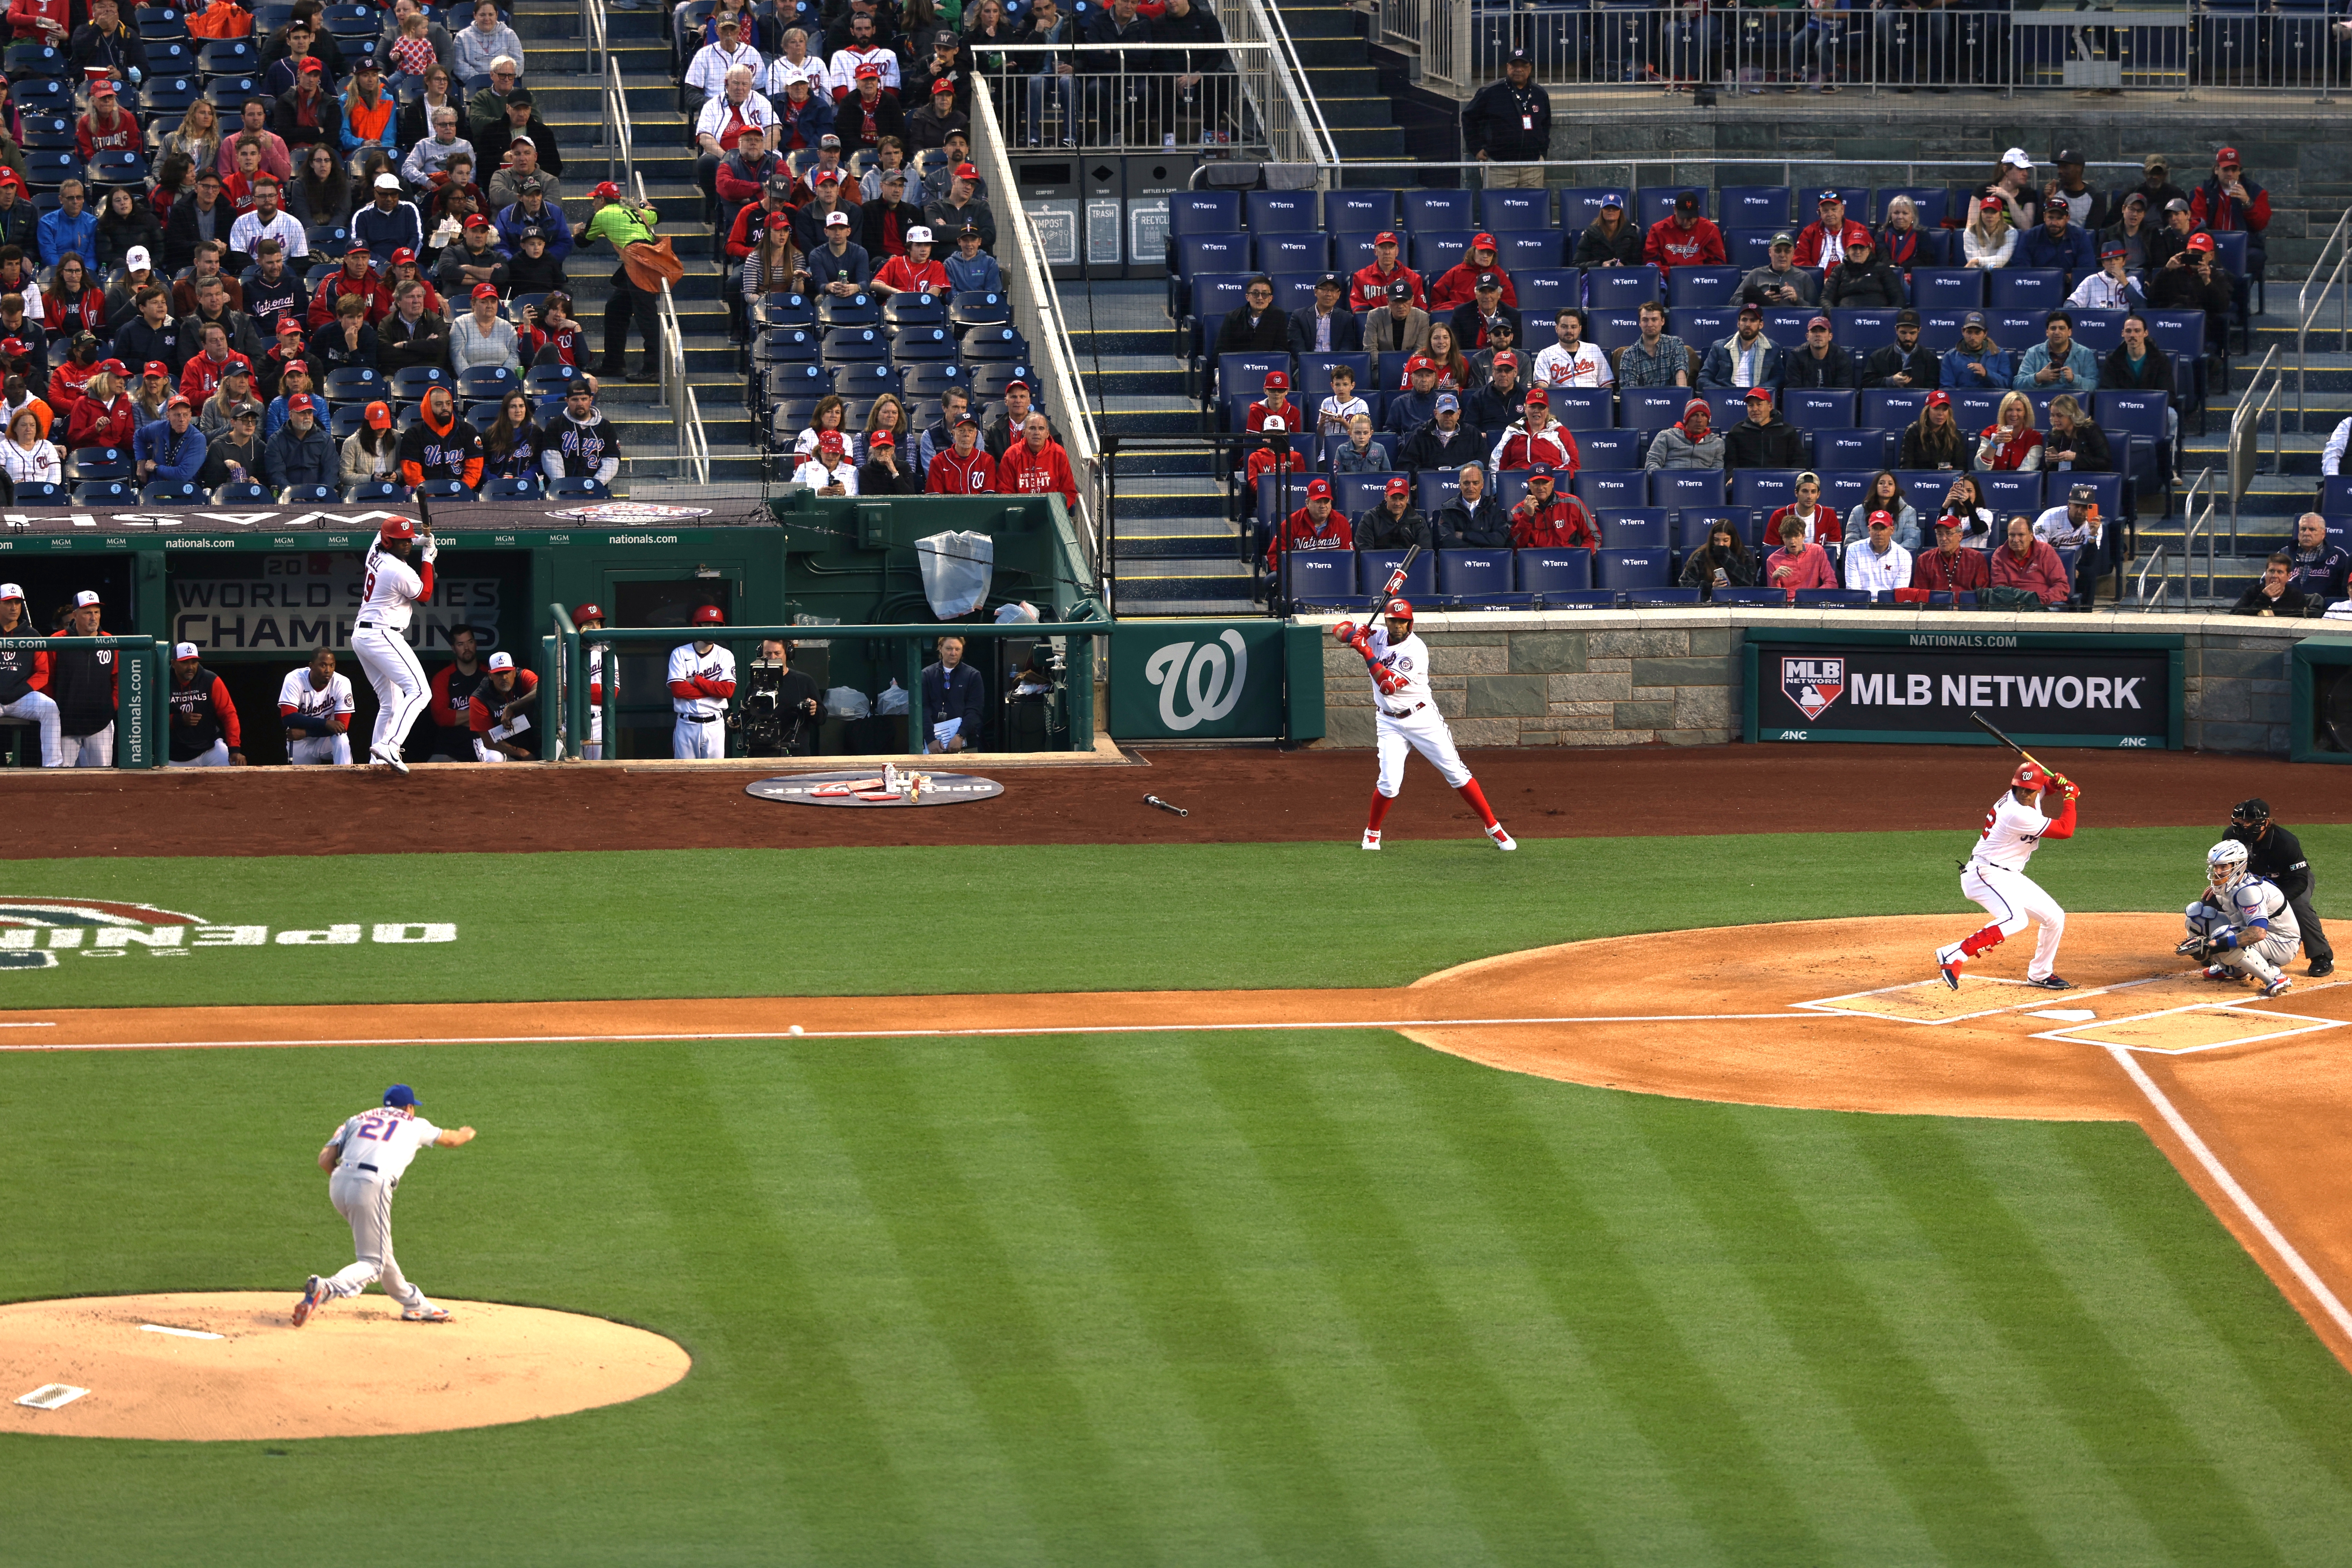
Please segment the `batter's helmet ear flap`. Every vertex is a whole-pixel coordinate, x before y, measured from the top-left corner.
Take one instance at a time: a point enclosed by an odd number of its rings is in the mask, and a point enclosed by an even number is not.
[[[2039,791],[2045,789],[2050,782],[2050,776],[2045,770],[2032,763],[2029,762],[2021,764],[2012,774],[2011,786]]]

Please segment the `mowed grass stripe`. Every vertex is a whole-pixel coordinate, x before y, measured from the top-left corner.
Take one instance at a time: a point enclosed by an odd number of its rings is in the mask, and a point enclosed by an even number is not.
[[[1139,1297],[1160,1281],[1126,1271],[1096,1226],[1084,1192],[1120,1208],[1128,1202],[1129,1174],[1117,1165],[1072,1168],[1063,1146],[1082,1113],[1053,1086],[1016,1072],[1013,1060],[1080,1061],[1098,1048],[1051,1038],[932,1045],[905,1054],[946,1145],[1037,1316],[1062,1343],[1059,1358],[1110,1461],[1113,1485],[1135,1517],[1135,1531],[1162,1562],[1217,1560],[1236,1566],[1272,1562],[1223,1464],[1219,1443],[1198,1421],[1194,1404],[1152,1329]]]
[[[1214,1442],[1225,1483],[1242,1501],[1257,1548],[1280,1563],[1363,1563],[1381,1555],[1351,1506],[1318,1428],[1277,1369],[1218,1252],[1202,1235],[1193,1201],[1167,1166],[1165,1140],[1192,1135],[1192,1126],[1171,1124],[1166,1093],[1154,1088],[1148,1121],[1121,1082],[1139,1075],[1108,1068],[1105,1054],[1140,1048],[1158,1056],[1177,1047],[1166,1041],[1054,1048],[1035,1043],[996,1042],[989,1052],[1025,1099],[1033,1125],[1050,1113],[1040,1141],[1055,1163],[1067,1198],[1082,1211],[1150,1338],[1164,1373],[1181,1387],[1193,1418]]]
[[[1070,1347],[1038,1312],[988,1213],[956,1160],[956,1129],[933,1122],[921,1087],[902,1052],[882,1050],[836,1055],[806,1077],[815,1108],[831,1121],[894,1243],[902,1267],[987,1426],[1013,1465],[1013,1476],[1052,1560],[1080,1564],[1148,1560],[1152,1548],[1119,1487],[1116,1465],[1063,1359]],[[889,1127],[887,1140],[871,1134]]]
[[[1314,1079],[1318,1073],[1350,1074],[1357,1070],[1345,1054],[1325,1052],[1310,1062],[1293,1050],[1246,1051],[1210,1047],[1195,1053],[1213,1090],[1248,1142],[1253,1158],[1287,1203],[1326,1276],[1469,1510],[1468,1521],[1495,1554],[1509,1561],[1535,1552],[1570,1560],[1599,1560],[1604,1555],[1577,1498],[1559,1475],[1508,1391],[1479,1356],[1466,1327],[1422,1256],[1417,1240],[1382,1195],[1372,1172],[1380,1151],[1361,1148],[1328,1112]]]
[[[2274,1545],[2203,1449],[2202,1441],[2149,1386],[2107,1338],[1990,1181],[1985,1180],[1948,1128],[1927,1118],[1896,1130],[1889,1118],[1856,1117],[1851,1122],[1855,1143],[2010,1352],[2033,1366],[2053,1412],[2075,1432],[2170,1553],[2181,1561],[2210,1560],[2218,1550],[2247,1563],[2278,1562]]]
[[[730,1424],[755,1436],[790,1476],[788,1502],[823,1557],[845,1558],[877,1552],[911,1563],[935,1561],[929,1539],[908,1523],[918,1516],[892,1446],[885,1439],[846,1362],[838,1327],[823,1311],[813,1278],[787,1225],[778,1225],[751,1196],[758,1176],[745,1147],[727,1130],[724,1105],[690,1052],[672,1047],[668,1075],[659,1087],[660,1115],[621,1116],[615,1129],[646,1178],[680,1249],[698,1262],[681,1280],[714,1328],[712,1378],[723,1376]],[[591,1052],[601,1090],[623,1106],[646,1102],[640,1058]]]
[[[1749,1133],[1747,1111],[1725,1106],[1659,1100],[1635,1114],[1653,1152],[1685,1197],[1698,1210],[1805,1361],[1812,1380],[1839,1402],[1893,1485],[1903,1493],[1938,1552],[1955,1560],[2023,1564],[2058,1562],[2016,1495],[1925,1365],[1908,1352],[1860,1280],[1790,1191],[1782,1172]]]
[[[1666,1308],[1612,1232],[1598,1205],[1610,1200],[1587,1184],[1588,1166],[1562,1160],[1537,1125],[1561,1097],[1471,1065],[1437,1058],[1453,1070],[1428,1070],[1411,1061],[1391,1060],[1393,1079],[1413,1096],[1418,1113],[1476,1184],[1485,1221],[1507,1232],[1520,1258],[1539,1282],[1546,1302],[1574,1334],[1593,1371],[1664,1468],[1679,1498],[1717,1552],[1729,1562],[1753,1563],[1770,1554],[1796,1561],[1826,1562],[1830,1552],[1801,1512],[1767,1445],[1683,1339]]]
[[[2035,1242],[2041,1257],[2065,1279],[2081,1306],[2149,1389],[2200,1438],[2200,1451],[2235,1492],[2286,1562],[2316,1562],[2338,1555],[2352,1529],[2352,1494],[2326,1468],[2352,1439],[2352,1386],[2253,1264],[2240,1252],[2245,1278],[2224,1287],[2221,1295],[2257,1320],[2274,1308],[2294,1331],[2277,1341],[2309,1350],[2313,1385],[2338,1391],[2336,1431],[2315,1449],[2280,1415],[2223,1337],[2216,1335],[2135,1236],[2119,1224],[2104,1194],[2085,1182],[2073,1159],[2075,1143],[2107,1141],[2168,1178],[2173,1171],[2137,1125],[2012,1124],[2010,1139],[1986,1140],[1981,1123],[1943,1123]],[[2220,1253],[2238,1252],[2233,1239],[2199,1206],[2205,1231],[2196,1245]],[[2147,1200],[2162,1207],[2174,1193],[2197,1203],[2187,1185],[2149,1176],[2144,1185],[2169,1189]]]

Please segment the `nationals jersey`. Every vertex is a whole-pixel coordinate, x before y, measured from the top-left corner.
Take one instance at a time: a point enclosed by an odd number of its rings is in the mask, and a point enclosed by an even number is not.
[[[349,1117],[331,1141],[341,1144],[338,1172],[363,1165],[373,1166],[373,1175],[387,1183],[396,1180],[406,1169],[419,1148],[436,1140],[442,1130],[407,1108],[380,1106]]]
[[[2050,822],[2036,805],[2019,803],[2013,793],[2004,792],[2000,801],[1987,812],[1985,826],[1973,853],[1973,859],[1996,867],[2022,872]]]
[[[2266,924],[2269,936],[2293,943],[2300,941],[2299,923],[2284,895],[2266,879],[2247,875],[2224,895],[2208,888],[2204,901],[2209,905],[2221,908],[2234,928],[2242,931],[2255,928],[2257,921]]]
[[[1417,635],[1410,634],[1400,641],[1392,641],[1384,627],[1375,626],[1368,636],[1373,663],[1384,666],[1404,679],[1404,684],[1392,693],[1382,693],[1374,682],[1374,701],[1382,712],[1399,718],[1420,705],[1433,701],[1429,682],[1428,649]]]
[[[721,644],[711,644],[708,652],[698,652],[695,644],[689,643],[675,647],[669,658],[667,679],[671,682],[690,681],[699,677],[731,685],[737,677],[733,652]],[[673,710],[678,715],[703,719],[722,717],[726,710],[726,699],[709,697],[681,698],[673,693]]]
[[[357,620],[383,629],[404,630],[410,626],[413,605],[425,595],[422,579],[403,559],[383,548],[380,536],[369,545],[364,556],[364,594]]]
[[[313,685],[308,668],[292,670],[285,677],[278,700],[282,714],[289,709],[303,719],[319,720],[353,713],[354,709],[353,690],[349,678],[338,672],[330,676],[327,687],[321,690]]]

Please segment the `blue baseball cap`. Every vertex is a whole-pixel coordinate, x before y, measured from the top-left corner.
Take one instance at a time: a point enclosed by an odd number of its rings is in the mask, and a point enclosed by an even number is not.
[[[1622,210],[1626,207],[1627,203],[1622,193],[1611,192],[1601,195],[1599,205],[1601,208],[1616,207]]]
[[[1529,479],[1542,479],[1549,480],[1555,479],[1555,472],[1552,465],[1546,463],[1538,463],[1531,467],[1528,471]]]
[[[1433,405],[1436,412],[1459,411],[1460,404],[1457,396],[1451,393],[1444,393],[1438,395]]]
[[[394,1084],[387,1089],[383,1099],[383,1103],[387,1106],[397,1107],[415,1107],[418,1102],[412,1088],[404,1084]]]

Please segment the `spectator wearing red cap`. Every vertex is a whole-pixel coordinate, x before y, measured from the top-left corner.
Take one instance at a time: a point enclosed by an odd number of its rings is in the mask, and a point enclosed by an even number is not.
[[[184,395],[175,395],[168,401],[164,418],[142,426],[135,435],[133,444],[137,480],[142,486],[153,481],[193,483],[203,468],[207,444],[201,431],[194,426],[193,401]]]
[[[468,369],[503,366],[521,370],[521,343],[516,329],[499,314],[499,296],[497,285],[487,281],[475,284],[469,293],[467,312],[451,321],[449,332],[450,358],[453,370],[461,374]]]
[[[1716,225],[1703,215],[1699,192],[1686,189],[1677,196],[1673,212],[1651,226],[1643,243],[1643,259],[1667,272],[1683,266],[1724,266],[1727,258],[1723,238]]]
[[[1986,195],[1977,199],[1962,235],[1963,266],[1969,268],[1995,269],[2007,266],[2015,251],[2019,235],[2011,219],[2009,204],[1998,196]]]
[[[1563,491],[1559,485],[1559,472],[1550,463],[1538,463],[1528,470],[1527,495],[1509,511],[1511,542],[1514,548],[1599,549],[1601,542],[1600,531],[1590,511],[1580,499]]]
[[[389,404],[376,400],[364,406],[360,427],[341,442],[339,456],[340,489],[377,481],[399,483],[398,435],[394,432],[392,412]]]
[[[314,56],[305,56],[296,64],[296,85],[278,98],[272,112],[272,129],[290,150],[324,142],[332,145],[340,142],[343,116],[341,103],[324,88],[324,64]]]
[[[980,229],[982,249],[992,254],[997,236],[997,225],[988,202],[979,195],[979,170],[967,161],[954,166],[946,194],[925,204],[924,216],[935,232],[959,233],[968,221]]]
[[[137,409],[126,392],[121,373],[104,367],[120,363],[109,360],[85,383],[68,416],[66,446],[77,450],[91,447],[122,447],[131,445],[140,423]]]
[[[1431,548],[1432,537],[1427,519],[1412,503],[1411,480],[1400,475],[1386,481],[1381,503],[1364,511],[1350,525],[1358,548],[1369,550],[1401,550],[1414,546]]]
[[[1917,418],[1904,432],[1898,466],[1905,470],[1927,470],[1967,471],[1972,467],[1977,437],[1960,427],[1953,415],[1951,395],[1939,389],[1930,393]]]
[[[879,67],[870,64],[857,67],[853,77],[854,91],[835,102],[834,113],[835,126],[845,158],[862,151],[876,149],[884,135],[908,140],[907,118],[895,92],[886,91]]]
[[[1724,438],[1712,431],[1712,407],[1705,399],[1694,397],[1686,403],[1681,420],[1654,435],[1643,464],[1648,470],[1691,468],[1717,470],[1724,468]]]
[[[1843,196],[1833,190],[1822,190],[1816,200],[1816,219],[1799,230],[1793,251],[1793,264],[1804,268],[1831,268],[1845,256],[1847,247],[1857,234],[1868,239],[1870,234],[1865,225],[1848,216]]]
[[[1849,237],[1844,257],[1827,273],[1822,285],[1822,301],[1832,309],[1898,309],[1906,302],[1902,274],[1875,254],[1875,241],[1865,233],[1859,240]]]
[[[94,82],[89,89],[89,108],[77,121],[77,144],[80,156],[87,162],[99,152],[143,151],[144,136],[138,121],[122,103],[115,84],[111,79]]]
[[[287,422],[263,445],[264,482],[279,490],[295,486],[339,487],[341,458],[330,431],[321,421],[320,402],[308,393],[297,393],[287,398]]]
[[[2216,242],[2210,234],[2200,231],[2189,235],[2184,245],[2157,269],[2150,289],[2150,303],[2158,310],[2200,310],[2205,311],[2206,335],[2209,345],[2224,346],[2233,300],[2232,281],[2218,264]]]
[[[287,405],[291,396],[315,391],[307,361],[302,358],[303,346],[299,331],[285,331],[257,368],[258,379],[268,380],[271,388],[269,405],[265,417],[263,433],[266,440],[285,424],[289,410]]]
[[[993,492],[997,487],[996,460],[981,443],[979,424],[968,412],[955,420],[950,447],[934,452],[926,476],[925,493],[943,495],[973,495]]]
[[[1771,387],[1750,387],[1744,397],[1745,416],[1723,437],[1724,466],[1727,471],[1742,468],[1790,469],[1804,466],[1803,436],[1776,411]]]
[[[1001,460],[1008,450],[1021,440],[1030,414],[1033,410],[1033,392],[1027,382],[1017,379],[1007,384],[1003,395],[1003,406],[997,416],[983,423],[983,443],[992,457]],[[1049,436],[1058,443],[1059,432],[1052,427],[1049,420]]]
[[[1260,432],[1260,446],[1248,456],[1237,500],[1245,512],[1255,504],[1259,479],[1270,474],[1293,476],[1286,489],[1295,491],[1302,489],[1307,479],[1299,455],[1286,420],[1269,419]]]
[[[1268,573],[1278,573],[1281,556],[1292,551],[1319,552],[1353,550],[1353,533],[1349,521],[1334,507],[1331,481],[1318,478],[1307,484],[1305,502],[1290,514],[1267,545],[1265,560]]]
[[[1498,264],[1496,238],[1489,233],[1476,234],[1466,247],[1462,260],[1441,275],[1431,287],[1428,307],[1433,317],[1448,316],[1457,308],[1476,300],[1478,281],[1483,275],[1491,275],[1499,285],[1502,303],[1517,308],[1516,288],[1507,270]]]
[[[912,450],[900,454],[895,435],[887,429],[876,431],[868,439],[866,461],[858,469],[858,493],[867,496],[918,495],[924,493],[924,479],[915,471]]]
[[[1279,370],[1266,373],[1260,399],[1250,405],[1244,419],[1244,429],[1252,435],[1259,432],[1268,418],[1284,419],[1286,429],[1295,430],[1302,427],[1299,412],[1288,396],[1289,382],[1287,374]]]
[[[1963,534],[1969,520],[1957,512],[1948,510],[1934,521],[1934,548],[1921,552],[1915,559],[1911,587],[1934,592],[1967,592],[1981,594],[1990,584],[1990,566],[1985,551],[1963,543]]]
[[[849,460],[847,445],[840,431],[831,429],[819,434],[814,453],[794,470],[793,482],[806,486],[820,496],[845,497],[858,494],[859,475]]]
[[[1864,538],[1846,548],[1843,554],[1843,585],[1848,589],[1871,592],[1874,596],[1911,585],[1916,567],[1912,552],[1895,539],[1895,518],[1884,509],[1873,510],[1866,520]]]
[[[1382,230],[1374,237],[1374,262],[1358,269],[1352,276],[1349,299],[1350,310],[1371,311],[1385,309],[1391,298],[1391,285],[1402,281],[1409,286],[1406,302],[1414,307],[1425,306],[1426,294],[1422,276],[1402,263],[1400,239],[1394,232]]]
[[[1436,360],[1422,353],[1409,357],[1403,368],[1405,387],[1389,395],[1381,426],[1389,433],[1402,439],[1433,416],[1442,367]]]
[[[1805,343],[1787,354],[1783,362],[1782,386],[1798,389],[1841,389],[1855,387],[1857,377],[1851,353],[1834,341],[1832,322],[1826,315],[1814,315],[1808,322]]]
[[[372,267],[370,248],[364,244],[355,242],[344,256],[341,268],[319,285],[310,300],[307,324],[316,330],[337,321],[339,301],[346,296],[358,298],[363,305],[362,319],[372,325],[390,311],[393,302],[388,290]]]
[[[1549,393],[1539,386],[1528,391],[1521,419],[1506,427],[1490,453],[1491,467],[1497,471],[1531,468],[1542,463],[1551,466],[1559,475],[1572,476],[1581,461],[1574,436],[1555,421],[1550,413]]]
[[[2273,216],[2266,190],[2244,177],[2238,150],[2224,146],[2216,153],[2214,173],[2192,193],[2189,208],[2192,224],[2213,233],[2247,232],[2250,277],[2261,275],[2265,258],[2266,231]]]
[[[998,461],[998,491],[1006,494],[1059,493],[1073,516],[1077,510],[1077,497],[1075,478],[1064,448],[1053,438],[1045,415],[1033,411],[1024,424],[1024,440],[1009,448]]]

